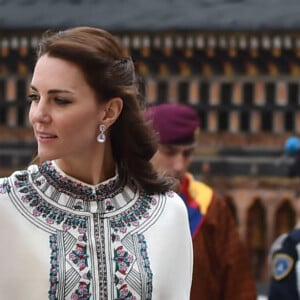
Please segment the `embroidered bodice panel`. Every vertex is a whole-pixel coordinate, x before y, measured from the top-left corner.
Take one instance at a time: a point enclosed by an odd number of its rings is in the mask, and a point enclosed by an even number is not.
[[[27,221],[47,234],[49,238],[50,255],[49,260],[49,299],[128,299],[132,300],[143,299],[152,299],[153,278],[147,244],[144,234],[156,221],[164,208],[165,202],[164,197],[152,196],[141,193],[133,181],[121,181],[118,175],[95,186],[88,185],[66,175],[52,162],[47,162],[39,166],[30,166],[28,170],[15,173],[10,177],[0,183],[0,194],[7,194],[16,208]]]

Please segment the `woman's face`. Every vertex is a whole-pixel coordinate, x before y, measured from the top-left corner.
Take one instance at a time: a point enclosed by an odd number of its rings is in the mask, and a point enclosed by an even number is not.
[[[97,99],[93,89],[87,83],[81,70],[73,63],[57,58],[51,57],[44,55],[38,61],[35,67],[31,84],[29,95],[29,99],[31,103],[29,114],[29,119],[34,131],[38,144],[38,154],[42,161],[61,158],[62,159],[81,159],[92,157],[99,149],[99,144],[96,139],[98,133],[100,121],[104,111]]]

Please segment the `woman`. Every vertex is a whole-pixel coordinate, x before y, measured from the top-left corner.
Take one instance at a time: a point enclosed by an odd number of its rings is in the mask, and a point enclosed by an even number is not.
[[[38,144],[38,156],[27,170],[14,172],[9,178],[0,179],[0,206],[1,212],[0,225],[2,262],[1,267],[0,294],[1,299],[86,299],[189,299],[192,268],[192,249],[186,210],[177,194],[168,191],[172,182],[158,176],[152,168],[149,160],[156,151],[155,137],[144,122],[138,101],[138,93],[133,64],[130,58],[123,57],[121,48],[112,35],[103,30],[89,27],[79,27],[43,37],[40,43],[37,62],[35,66],[28,98],[31,103],[29,116]]]

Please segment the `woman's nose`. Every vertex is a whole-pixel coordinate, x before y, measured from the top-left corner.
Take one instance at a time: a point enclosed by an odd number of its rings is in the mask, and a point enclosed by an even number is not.
[[[31,122],[36,122],[45,123],[50,121],[50,111],[46,104],[43,100],[38,100],[40,101],[32,102],[29,114]]]

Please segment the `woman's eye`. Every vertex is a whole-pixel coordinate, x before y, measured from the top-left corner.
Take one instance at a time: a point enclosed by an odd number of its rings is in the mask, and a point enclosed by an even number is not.
[[[27,97],[28,101],[30,102],[34,101],[39,100],[40,96],[39,98],[39,95],[33,94],[29,94]]]
[[[71,103],[71,101],[63,98],[57,97],[56,96],[55,101],[57,104],[67,104]]]

